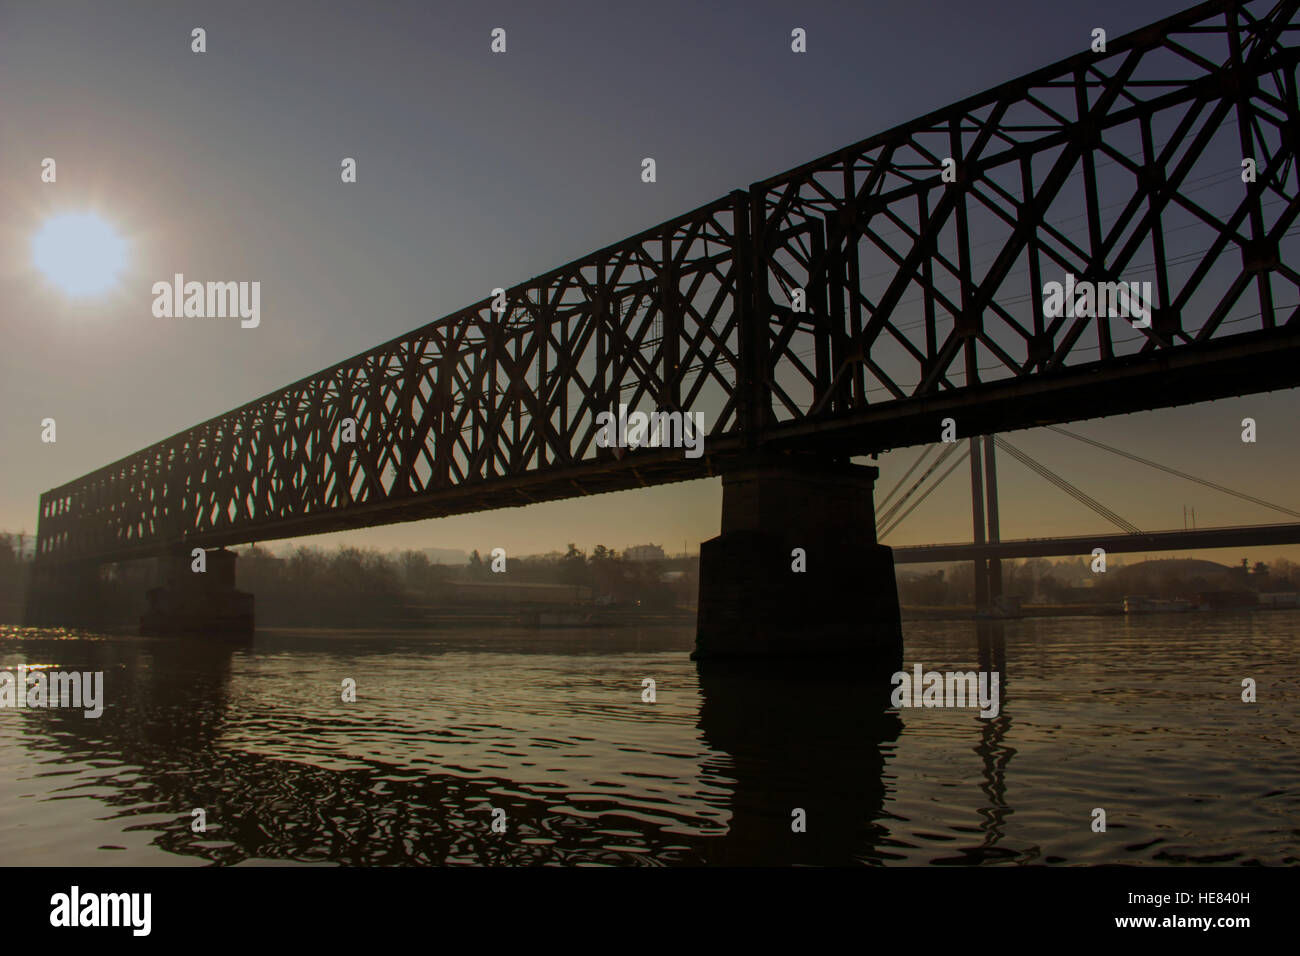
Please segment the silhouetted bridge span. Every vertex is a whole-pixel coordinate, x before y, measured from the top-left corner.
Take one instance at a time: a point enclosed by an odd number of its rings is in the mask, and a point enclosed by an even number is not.
[[[1089,556],[1094,548],[1101,548],[1108,553],[1131,553],[1297,544],[1300,540],[1300,523],[1274,524],[1147,532],[1009,540],[982,543],[951,543],[915,546],[896,546],[892,548],[895,564],[969,561],[982,557],[1003,559],[1036,557]]]
[[[872,531],[872,470],[848,458],[936,439],[947,416],[963,437],[1287,387],[1300,383],[1300,283],[1294,225],[1300,206],[1295,157],[1300,131],[1296,86],[1298,1],[1207,3],[1111,42],[1104,53],[1085,52],[736,192],[484,300],[187,430],[41,496],[37,563],[49,573],[79,565],[455,514],[717,475],[724,476],[723,534],[703,551],[700,633],[745,633],[743,642],[719,639],[718,653],[785,647],[787,632],[810,628],[798,606],[837,607],[853,595],[852,620],[883,614],[883,638],[897,631],[892,562]],[[698,460],[672,448],[601,448],[598,415],[621,406],[704,415],[708,437]],[[1151,282],[1150,327],[1121,318],[1046,314],[1043,285],[1071,276],[1086,283]],[[817,647],[851,649],[841,622],[818,632]],[[790,575],[794,547],[809,554],[809,573]],[[880,593],[866,600],[862,579],[880,576]],[[823,575],[832,554],[852,575]],[[347,420],[356,424],[355,443],[340,439]]]

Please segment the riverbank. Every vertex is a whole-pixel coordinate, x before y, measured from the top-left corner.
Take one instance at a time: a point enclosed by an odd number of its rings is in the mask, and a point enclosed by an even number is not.
[[[503,605],[499,606],[464,605],[440,608],[397,606],[367,613],[353,609],[337,614],[254,613],[255,630],[345,629],[358,633],[453,629],[570,628],[593,627],[606,628],[695,625],[696,611],[692,608],[651,610],[634,607],[603,608],[556,606],[536,607]],[[125,619],[83,629],[117,635],[138,634],[139,621]],[[22,627],[20,617],[11,622],[0,620],[0,626]]]
[[[1122,606],[1105,604],[1059,604],[1055,605],[1022,605],[1017,612],[1000,614],[986,612],[977,614],[975,607],[968,605],[934,606],[904,606],[900,609],[903,621],[940,620],[1013,619],[1029,617],[1101,617],[1118,616],[1124,613]]]

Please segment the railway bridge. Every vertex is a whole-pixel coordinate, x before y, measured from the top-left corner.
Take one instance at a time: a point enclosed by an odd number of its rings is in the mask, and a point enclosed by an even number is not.
[[[98,564],[407,521],[714,476],[723,480],[721,535],[703,545],[697,657],[897,654],[901,643],[891,551],[876,541],[872,467],[852,461],[887,449],[1084,419],[1300,385],[1300,312],[1297,65],[1300,0],[1214,0],[1065,60],[761,181],[473,304],[46,492],[40,501],[34,619],[57,620],[78,577]],[[633,447],[601,438],[609,417],[624,405],[633,413],[678,413],[705,424],[698,455],[664,441]],[[1052,306],[1048,287],[1149,282],[1150,307],[1140,316]]]

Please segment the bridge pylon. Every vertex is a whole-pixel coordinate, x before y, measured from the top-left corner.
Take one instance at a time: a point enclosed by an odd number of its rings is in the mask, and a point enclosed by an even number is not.
[[[898,670],[902,656],[901,621],[891,549],[876,542],[873,490],[879,469],[820,457],[782,456],[756,459],[724,474],[721,535],[702,544],[696,648],[691,658],[703,663],[851,662],[871,669]]]

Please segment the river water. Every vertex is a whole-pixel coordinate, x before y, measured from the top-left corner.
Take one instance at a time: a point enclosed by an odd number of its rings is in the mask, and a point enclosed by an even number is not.
[[[74,710],[0,709],[0,858],[6,865],[457,864],[676,865],[1128,863],[1300,864],[1300,668],[1297,657],[1300,612],[1271,612],[905,624],[905,665],[940,671],[993,668],[1002,675],[1001,712],[987,721],[971,708],[892,708],[887,685],[843,673],[832,679],[698,674],[690,660],[692,628],[551,631],[461,630],[395,634],[334,631],[263,631],[247,646],[11,628],[0,632],[0,671],[23,664],[104,673],[106,706],[98,720]],[[1240,699],[1245,677],[1256,682],[1257,702]],[[356,681],[356,702],[341,699],[344,679]],[[1106,831],[1093,831],[1095,808],[1106,810]],[[654,681],[654,702],[644,701],[646,677]]]

